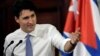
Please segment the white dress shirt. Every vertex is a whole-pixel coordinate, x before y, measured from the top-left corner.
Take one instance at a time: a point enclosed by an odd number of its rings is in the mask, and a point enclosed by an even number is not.
[[[55,48],[53,47],[55,47],[63,51],[64,51],[64,46],[66,42],[70,40],[71,39],[64,39],[57,29],[53,26],[49,24],[37,24],[35,28],[35,30],[30,33],[29,34],[31,35],[30,39],[31,37],[31,41],[33,49],[33,56],[55,56]],[[25,56],[26,51],[25,48],[25,44],[26,38],[24,37],[28,34],[27,33],[25,33],[25,32],[20,29],[22,28],[18,29],[15,31],[7,35],[6,39],[5,37],[4,49],[5,51],[5,49],[12,40],[15,42],[9,46],[6,51],[6,55],[9,56],[11,56],[12,51],[16,44],[21,40],[24,41],[18,45],[14,50],[14,52],[13,52],[15,56]]]

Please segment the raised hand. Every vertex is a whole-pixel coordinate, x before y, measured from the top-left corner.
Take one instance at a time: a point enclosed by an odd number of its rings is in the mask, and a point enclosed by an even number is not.
[[[71,33],[70,35],[71,41],[69,42],[73,45],[76,45],[80,38],[80,28],[79,28],[77,29],[76,30],[76,31]]]

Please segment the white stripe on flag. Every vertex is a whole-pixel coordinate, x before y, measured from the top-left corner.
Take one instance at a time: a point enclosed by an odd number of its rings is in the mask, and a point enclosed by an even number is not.
[[[93,0],[89,0],[91,1],[91,6],[92,10],[93,18],[94,25],[96,34],[98,35],[100,41],[100,17],[99,10],[97,6],[94,2]]]
[[[85,47],[83,43],[79,42],[75,48],[74,53],[73,51],[73,56],[92,56],[90,54]]]

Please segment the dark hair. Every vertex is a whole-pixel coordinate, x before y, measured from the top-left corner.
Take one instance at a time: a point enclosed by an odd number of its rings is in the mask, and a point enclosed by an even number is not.
[[[32,10],[30,11],[35,11],[36,13],[37,8],[36,7],[32,2],[31,0],[17,0],[13,5],[12,9],[14,16],[19,17],[20,12],[25,9]]]

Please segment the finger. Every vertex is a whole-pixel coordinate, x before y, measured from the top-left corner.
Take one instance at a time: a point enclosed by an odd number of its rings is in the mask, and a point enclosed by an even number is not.
[[[76,34],[72,36],[72,40],[73,39],[77,41],[79,41],[79,39],[80,39],[78,34]]]
[[[80,33],[73,33],[72,31],[71,36],[74,36],[79,37],[80,35]]]
[[[71,38],[71,42],[74,44],[78,42],[80,40],[76,38]]]
[[[78,39],[77,37],[72,40],[77,43],[79,41],[79,37]]]
[[[77,28],[75,32],[76,33],[79,38],[80,36],[80,28]]]
[[[75,33],[80,33],[80,28],[77,28],[75,31]]]

